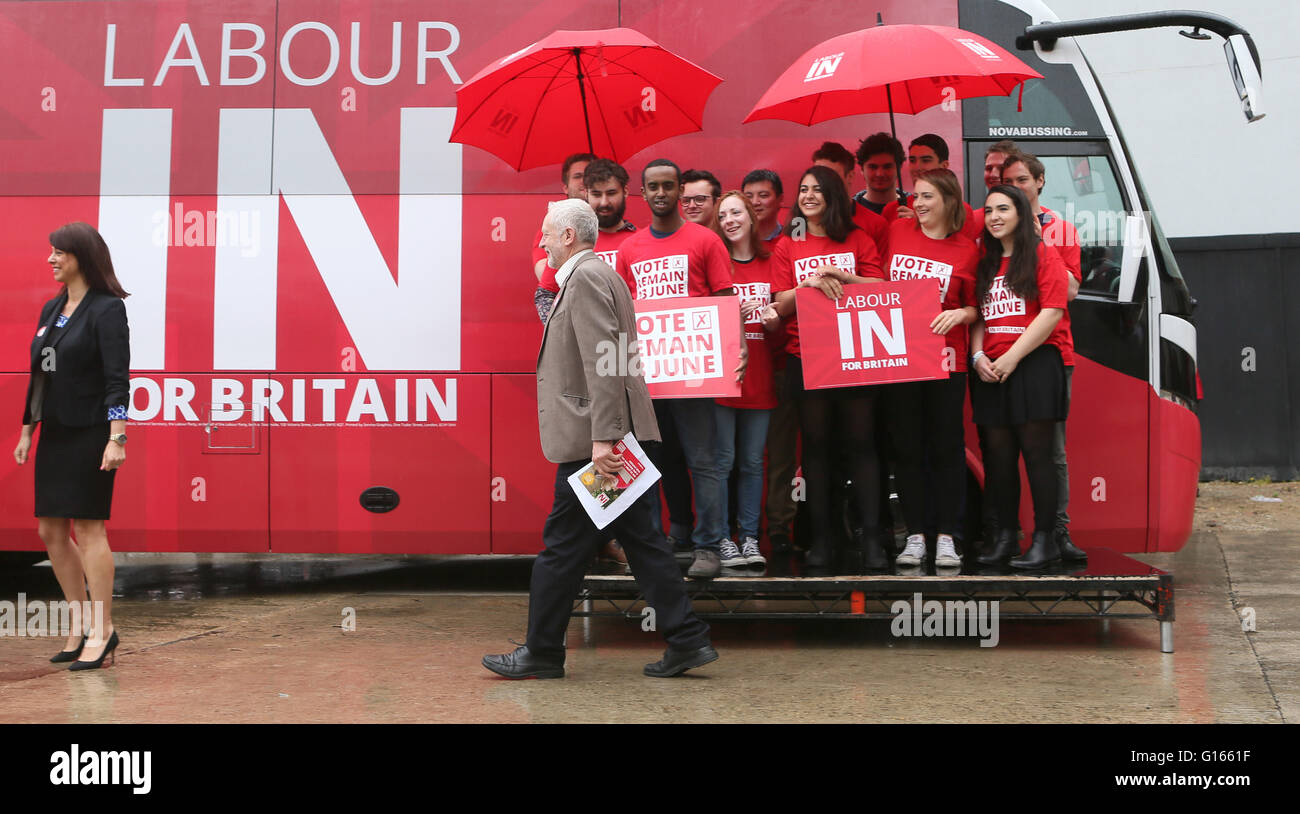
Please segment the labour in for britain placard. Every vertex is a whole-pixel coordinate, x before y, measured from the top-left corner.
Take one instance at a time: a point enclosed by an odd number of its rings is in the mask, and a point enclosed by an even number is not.
[[[937,279],[868,284],[849,284],[838,301],[830,299],[818,289],[805,287],[796,292],[805,388],[813,389],[948,378],[943,365],[944,337],[933,333],[929,326],[939,311]]]

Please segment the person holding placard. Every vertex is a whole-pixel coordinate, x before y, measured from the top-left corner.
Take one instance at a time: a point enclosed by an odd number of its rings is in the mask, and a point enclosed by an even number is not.
[[[718,226],[727,244],[733,264],[733,285],[741,298],[741,316],[750,359],[741,395],[735,398],[718,400],[717,444],[719,464],[725,482],[734,462],[739,458],[739,473],[736,483],[736,509],[737,541],[723,540],[720,551],[721,565],[729,567],[766,564],[758,543],[760,514],[764,483],[764,450],[771,413],[776,406],[771,355],[767,343],[767,332],[778,328],[774,321],[770,327],[763,324],[762,313],[771,303],[773,253],[758,232],[756,212],[742,191],[734,190],[723,195],[718,205]]]
[[[795,287],[814,287],[832,299],[840,299],[845,284],[877,282],[883,279],[879,255],[872,239],[854,224],[840,173],[822,166],[812,166],[803,175],[786,235],[788,239],[774,248],[774,303],[765,314],[765,320],[783,319],[788,333],[786,383],[798,407],[803,437],[803,469],[813,539],[805,563],[808,575],[825,575],[835,571],[832,532],[831,485],[833,451],[846,453],[864,532],[860,553],[866,569],[879,569],[887,565],[879,530],[880,482],[875,433],[876,388],[866,386],[810,390],[804,388],[795,299]]]
[[[926,555],[925,522],[928,504],[934,504],[938,525],[935,566],[959,566],[962,558],[956,553],[953,535],[960,527],[965,485],[963,410],[966,386],[968,328],[977,318],[974,272],[978,256],[975,244],[962,233],[966,213],[958,180],[949,169],[935,169],[922,174],[915,182],[914,218],[898,219],[891,224],[887,269],[890,280],[936,279],[941,309],[929,326],[933,332],[946,337],[945,365],[949,378],[892,384],[885,388],[897,486],[908,533],[905,547],[895,561],[902,566],[920,566]]]
[[[537,364],[539,438],[545,458],[557,465],[553,504],[542,531],[544,547],[533,565],[529,597],[528,630],[525,644],[508,653],[486,655],[481,662],[486,669],[509,679],[564,677],[566,654],[565,635],[586,566],[603,537],[569,482],[569,477],[590,466],[603,477],[617,477],[626,465],[617,443],[629,435],[647,446],[659,441],[660,434],[646,384],[641,374],[633,302],[622,279],[593,252],[598,236],[597,215],[587,202],[570,199],[552,204],[543,222],[541,243],[560,288],[542,337]],[[653,520],[659,503],[646,491],[605,527],[622,542],[634,575],[668,647],[660,661],[645,665],[644,675],[669,678],[718,659],[711,644],[708,627],[695,613],[672,555]],[[601,366],[602,347],[624,348],[613,372]]]
[[[1069,345],[1069,336],[1060,326],[1068,295],[1068,273],[1057,252],[1043,245],[1028,198],[1013,185],[994,186],[986,200],[982,253],[976,271],[976,294],[982,316],[971,330],[972,365],[979,376],[970,380],[974,420],[986,435],[986,486],[994,498],[999,526],[992,549],[976,559],[989,566],[1008,560],[1014,568],[1039,568],[1061,559],[1054,533],[1058,487],[1052,452],[1055,423],[1067,419],[1069,400],[1063,357]],[[1014,528],[1019,461],[1022,454],[1031,490],[1035,528],[1030,549],[1020,557]]]
[[[682,192],[681,173],[676,164],[666,158],[649,161],[642,173],[643,195],[653,216],[648,228],[633,235],[621,245],[615,268],[625,280],[635,300],[733,295],[730,260],[721,238],[708,227],[685,220],[678,206]],[[716,403],[708,398],[668,398],[655,400],[655,409],[666,443],[652,458],[663,475],[663,492],[670,505],[670,536],[680,542],[689,532],[694,552],[687,573],[691,578],[708,579],[720,574],[720,541],[729,538],[726,523],[726,496],[725,475],[719,471],[716,456]],[[680,525],[673,507],[674,497],[688,491],[673,458],[684,457],[696,515],[694,529]],[[748,354],[742,343],[740,363],[734,373],[742,381]]]

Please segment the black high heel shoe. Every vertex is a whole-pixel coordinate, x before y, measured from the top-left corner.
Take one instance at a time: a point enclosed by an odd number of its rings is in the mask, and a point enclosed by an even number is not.
[[[119,639],[116,630],[114,630],[99,658],[93,661],[85,661],[77,660],[67,668],[72,671],[97,669],[101,667],[106,657],[112,655],[119,643]]]
[[[77,660],[85,645],[86,637],[84,633],[80,644],[75,650],[69,651],[61,651],[48,660],[52,663],[58,663],[71,662]]]

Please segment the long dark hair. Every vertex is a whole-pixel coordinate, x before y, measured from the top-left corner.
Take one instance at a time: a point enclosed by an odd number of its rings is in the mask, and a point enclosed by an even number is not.
[[[800,175],[800,186],[804,177],[812,175],[819,186],[825,203],[825,211],[821,218],[821,225],[829,238],[838,243],[843,243],[852,230],[859,228],[852,220],[851,211],[851,200],[840,176],[829,168],[815,164]],[[796,226],[802,221],[802,231],[807,231],[807,218],[800,209],[798,192],[796,191],[795,203],[792,209],[792,216],[784,234],[794,239]]]
[[[104,292],[120,298],[129,296],[117,280],[112,263],[110,252],[103,238],[95,228],[84,222],[73,222],[60,227],[48,236],[51,247],[75,256],[79,270],[91,290]]]
[[[988,196],[1001,193],[1013,202],[1019,221],[1013,233],[1013,251],[1005,278],[1005,284],[1011,292],[1026,300],[1033,300],[1038,298],[1037,277],[1037,256],[1040,239],[1033,225],[1034,214],[1024,193],[1015,186],[1002,184],[989,189]],[[976,301],[982,302],[998,272],[1003,255],[1002,243],[989,232],[986,223],[982,237],[983,252],[976,269]]]

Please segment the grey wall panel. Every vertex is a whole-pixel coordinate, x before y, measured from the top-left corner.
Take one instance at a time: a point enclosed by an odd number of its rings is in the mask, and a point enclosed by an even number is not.
[[[1270,477],[1276,479],[1295,479],[1300,473],[1300,351],[1295,347],[1300,338],[1300,234],[1254,235],[1170,240],[1189,288],[1198,303],[1194,316],[1198,332],[1199,367],[1205,394],[1198,411],[1203,429],[1203,478]]]

